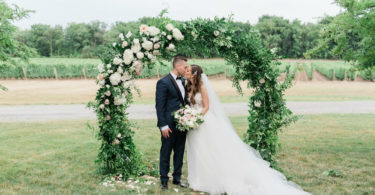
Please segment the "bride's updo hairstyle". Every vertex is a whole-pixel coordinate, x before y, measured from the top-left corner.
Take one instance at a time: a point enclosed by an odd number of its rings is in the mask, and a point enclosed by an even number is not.
[[[190,92],[191,92],[190,102],[192,105],[196,104],[195,100],[194,96],[195,98],[196,93],[198,93],[202,84],[202,80],[201,76],[203,72],[202,68],[198,65],[191,65],[191,73],[193,76],[194,84],[189,80],[188,79],[187,87],[187,91]]]

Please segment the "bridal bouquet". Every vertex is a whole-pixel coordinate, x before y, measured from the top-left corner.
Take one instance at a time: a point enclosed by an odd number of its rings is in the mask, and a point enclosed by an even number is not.
[[[200,127],[198,126],[204,122],[203,118],[203,114],[197,110],[192,108],[188,105],[185,106],[175,112],[174,113],[174,117],[176,121],[177,125],[175,126],[181,131],[189,131],[195,128]]]

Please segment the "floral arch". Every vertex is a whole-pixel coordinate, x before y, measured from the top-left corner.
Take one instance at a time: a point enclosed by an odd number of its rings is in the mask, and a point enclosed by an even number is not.
[[[239,81],[247,81],[247,86],[254,89],[253,96],[249,97],[249,106],[248,129],[243,138],[246,143],[259,151],[263,158],[275,166],[275,156],[278,145],[278,131],[283,127],[291,123],[295,118],[290,110],[286,108],[283,93],[291,84],[292,75],[288,73],[285,81],[281,83],[276,79],[280,73],[275,65],[277,63],[271,51],[262,46],[260,37],[258,32],[254,30],[249,33],[243,33],[235,24],[231,18],[197,19],[182,23],[174,21],[161,14],[157,17],[153,18],[149,24],[140,26],[138,33],[120,34],[118,40],[106,54],[101,56],[102,64],[98,65],[99,74],[96,81],[100,87],[97,92],[96,101],[88,104],[96,111],[98,122],[98,138],[101,142],[97,160],[102,174],[122,174],[125,180],[131,176],[147,174],[147,169],[141,155],[136,148],[132,137],[134,133],[130,128],[134,125],[128,118],[127,109],[132,102],[133,97],[132,90],[134,86],[132,82],[140,73],[145,65],[150,69],[159,61],[164,60],[170,60],[175,55],[192,49],[202,54],[206,54],[213,49],[229,64],[234,65],[235,73],[232,84],[242,93]]]

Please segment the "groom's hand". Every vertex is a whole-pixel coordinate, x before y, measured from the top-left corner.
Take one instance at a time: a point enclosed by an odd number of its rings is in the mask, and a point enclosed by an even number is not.
[[[169,127],[168,129],[162,130],[162,136],[165,138],[169,138],[170,135],[168,134],[173,132],[172,131]]]

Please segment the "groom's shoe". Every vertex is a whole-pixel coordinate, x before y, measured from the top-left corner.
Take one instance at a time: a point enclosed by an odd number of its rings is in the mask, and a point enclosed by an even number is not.
[[[167,181],[163,182],[162,180],[161,185],[162,190],[167,190],[168,188],[168,182]]]
[[[181,180],[179,181],[173,180],[173,184],[177,185],[183,188],[187,188],[187,185],[181,182]]]

